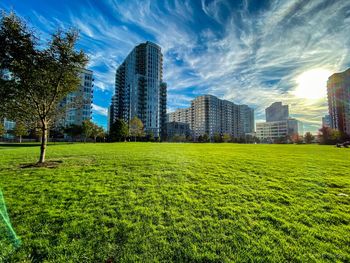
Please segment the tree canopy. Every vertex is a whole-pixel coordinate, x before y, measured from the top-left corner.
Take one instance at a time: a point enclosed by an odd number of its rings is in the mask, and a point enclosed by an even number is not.
[[[134,137],[136,141],[137,136],[138,137],[140,137],[144,136],[144,126],[142,122],[138,117],[134,117],[130,122],[129,126],[130,132],[130,136]]]
[[[109,133],[110,140],[113,141],[119,141],[123,140],[125,141],[129,134],[129,129],[128,125],[125,121],[121,119],[117,119],[111,126]]]

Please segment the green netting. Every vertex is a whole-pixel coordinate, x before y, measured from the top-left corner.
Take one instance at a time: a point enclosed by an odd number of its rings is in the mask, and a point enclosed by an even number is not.
[[[17,236],[11,224],[7,211],[5,202],[2,191],[0,189],[0,249],[0,261],[2,260],[11,254],[15,249],[19,247],[21,243],[19,238]]]

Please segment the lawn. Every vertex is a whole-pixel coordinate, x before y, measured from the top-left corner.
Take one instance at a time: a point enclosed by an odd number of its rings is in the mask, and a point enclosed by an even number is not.
[[[9,217],[22,243],[15,253],[2,252],[3,261],[14,262],[331,262],[350,262],[350,149],[313,145],[271,145],[117,143],[113,144],[79,144],[49,145],[47,156],[48,160],[62,160],[56,168],[20,168],[38,160],[39,147],[14,147],[0,146],[0,185],[6,201]]]

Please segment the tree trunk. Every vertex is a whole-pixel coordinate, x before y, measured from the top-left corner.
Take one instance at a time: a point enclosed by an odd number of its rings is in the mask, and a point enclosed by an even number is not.
[[[46,150],[47,144],[47,123],[45,122],[43,122],[42,130],[41,143],[40,154],[39,163],[44,163],[45,161]]]
[[[94,139],[94,143],[96,143],[97,137],[95,135]]]
[[[20,134],[19,139],[19,143],[22,143],[22,136]]]

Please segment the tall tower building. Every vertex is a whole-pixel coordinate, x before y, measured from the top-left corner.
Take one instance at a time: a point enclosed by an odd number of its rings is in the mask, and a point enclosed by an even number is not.
[[[289,117],[289,109],[288,105],[282,105],[282,102],[274,102],[274,103],[269,106],[269,107],[265,109],[266,118],[266,122],[271,122],[287,120]]]
[[[335,129],[339,131],[344,134],[350,135],[350,68],[345,71],[340,73],[336,73],[332,75],[328,78],[327,86],[328,98],[328,105],[329,109],[330,121],[331,128]]]
[[[63,125],[68,126],[73,124],[76,125],[82,125],[84,120],[90,120],[92,112],[91,111],[93,95],[93,72],[90,70],[82,69],[80,73],[81,82],[79,86],[77,87],[76,91],[70,93],[61,101],[60,106],[65,107],[65,113],[63,118],[64,122]]]
[[[161,136],[165,129],[166,115],[166,105],[167,87],[162,78],[162,70],[163,60],[160,46],[148,41],[137,46],[132,50],[124,61],[118,68],[116,72],[115,89],[114,101],[112,102],[110,112],[113,112],[112,122],[119,118],[129,123],[132,118],[137,117],[143,122],[146,133],[152,133],[156,137]]]
[[[322,127],[331,127],[331,122],[330,115],[324,115],[326,116],[322,117]]]
[[[243,133],[242,135],[249,133],[252,133],[255,129],[255,125],[254,110],[246,105],[239,105],[239,110],[240,116],[239,120],[240,122],[239,126],[241,127]]]

